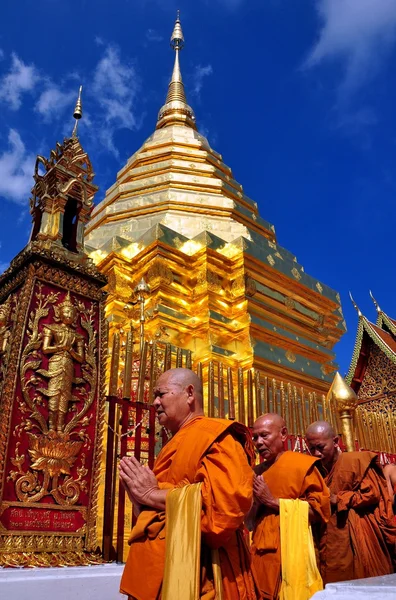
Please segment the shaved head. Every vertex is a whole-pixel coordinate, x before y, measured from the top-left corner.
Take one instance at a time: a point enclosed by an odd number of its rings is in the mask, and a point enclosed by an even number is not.
[[[336,437],[336,433],[330,423],[325,421],[317,421],[308,426],[306,432],[306,436],[316,434],[320,434],[328,438],[332,438]]]
[[[193,386],[196,397],[197,403],[203,406],[203,389],[201,380],[196,373],[189,369],[185,368],[174,368],[166,371],[158,378],[158,382],[165,380],[169,383],[180,385],[182,387]]]
[[[262,460],[270,464],[276,461],[279,456],[285,451],[285,444],[288,433],[284,419],[279,415],[275,413],[266,413],[258,418],[253,425],[253,442]]]
[[[192,370],[183,368],[175,368],[166,371],[159,376],[154,388],[154,399],[153,404],[156,410],[158,420],[159,424],[167,429],[174,435],[188,420],[203,414],[203,398],[202,383],[200,379]]]
[[[280,429],[286,427],[286,424],[284,420],[279,414],[275,413],[266,413],[258,418],[254,423],[254,427],[256,427],[256,425],[260,427],[262,424],[267,423],[271,426],[276,427]]]
[[[311,454],[319,459],[326,471],[330,471],[332,467],[335,463],[339,456],[339,439],[330,423],[323,421],[317,421],[308,426],[306,433],[306,441]]]

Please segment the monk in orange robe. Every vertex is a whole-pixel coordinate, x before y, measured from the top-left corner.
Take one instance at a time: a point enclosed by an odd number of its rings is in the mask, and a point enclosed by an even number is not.
[[[248,429],[243,425],[226,420],[206,418],[203,413],[203,401],[201,381],[191,370],[178,368],[166,371],[159,377],[154,390],[154,405],[159,423],[171,433],[172,437],[158,455],[153,471],[143,466],[134,458],[123,458],[120,467],[120,477],[138,514],[137,520],[130,537],[130,550],[121,583],[121,592],[136,600],[155,600],[160,598],[164,573],[167,524],[166,513],[166,496],[172,489],[201,482],[202,510],[199,514],[201,521],[201,583],[198,597],[207,600],[215,599],[215,583],[211,560],[212,549],[218,549],[224,600],[255,600],[259,597],[250,566],[251,557],[243,535],[243,521],[252,504],[253,498],[253,474],[252,469],[254,450]]]
[[[393,511],[396,518],[396,463],[388,463],[383,466],[383,471],[385,475],[387,482],[389,494],[391,498],[393,505]]]
[[[317,459],[298,452],[284,451],[288,433],[285,422],[279,415],[268,413],[257,419],[253,427],[253,441],[262,462],[254,468],[255,473],[254,486],[254,503],[247,519],[248,529],[253,529],[252,548],[253,565],[261,594],[264,599],[277,600],[280,591],[281,583],[280,518],[279,513],[280,499],[299,499],[307,501],[309,505],[309,522],[326,522],[330,515],[329,493],[316,466]],[[300,552],[297,546],[295,552]]]
[[[320,459],[322,473],[329,488],[332,514],[327,526],[320,528],[319,537],[320,569],[324,583],[343,581],[390,574],[394,572],[396,533],[387,485],[377,454],[370,452],[341,452],[338,437],[329,423],[319,421],[310,425],[306,433],[306,440],[312,455]]]

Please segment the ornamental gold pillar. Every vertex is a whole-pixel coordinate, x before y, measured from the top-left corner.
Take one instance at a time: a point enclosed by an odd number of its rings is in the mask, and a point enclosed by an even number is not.
[[[327,400],[328,402],[332,401],[339,415],[341,425],[343,440],[348,453],[355,450],[353,427],[353,414],[356,408],[358,401],[356,394],[352,388],[347,384],[341,375],[337,372],[327,395]]]
[[[97,187],[92,183],[93,173],[91,165],[77,138],[75,126],[72,137],[57,145],[48,158],[38,157],[31,200],[33,224],[30,242],[13,260],[9,268],[0,278],[0,567],[66,566],[88,564],[102,561],[96,554],[97,542],[96,529],[105,401],[104,392],[104,370],[107,346],[103,299],[106,280],[84,252],[81,232],[90,216]],[[38,163],[44,167],[43,175],[38,170]]]

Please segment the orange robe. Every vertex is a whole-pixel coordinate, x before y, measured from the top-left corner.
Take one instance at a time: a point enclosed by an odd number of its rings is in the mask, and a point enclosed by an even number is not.
[[[263,472],[263,477],[273,495],[278,498],[306,500],[318,518],[325,522],[330,516],[330,506],[329,493],[323,479],[315,465],[318,459],[299,453],[287,451],[280,456],[276,462]],[[280,516],[267,510],[262,504],[258,509],[253,531],[252,546],[252,560],[260,591],[264,599],[277,600],[281,584],[280,520]],[[254,469],[259,473],[265,468],[265,462]],[[296,552],[300,551],[296,547]]]
[[[250,569],[250,554],[243,536],[243,523],[245,515],[251,507],[253,494],[252,489],[253,473],[249,462],[253,461],[253,451],[249,432],[243,425],[220,419],[211,419],[199,416],[186,423],[172,438],[161,451],[155,463],[154,471],[160,488],[175,488],[191,483],[202,483],[202,509],[201,526],[202,536],[201,559],[201,599],[210,600],[215,599],[211,558],[211,548],[218,548],[224,589],[224,600],[257,600],[256,588]],[[131,533],[129,554],[121,582],[121,592],[137,600],[155,600],[160,598],[165,558],[165,512],[148,508],[142,510]]]
[[[320,569],[324,583],[328,583],[383,575],[393,573],[393,562],[395,557],[396,527],[393,522],[391,501],[388,492],[386,480],[379,462],[378,456],[373,452],[342,452],[332,470],[325,478],[331,494],[337,495],[337,504],[327,525],[322,529],[319,543]]]

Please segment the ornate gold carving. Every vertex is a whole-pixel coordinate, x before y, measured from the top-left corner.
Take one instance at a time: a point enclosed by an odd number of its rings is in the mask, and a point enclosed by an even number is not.
[[[295,363],[296,359],[296,358],[295,354],[292,351],[288,350],[285,355],[287,359],[290,363]]]
[[[6,353],[9,341],[10,335],[10,330],[9,321],[11,310],[11,297],[9,296],[5,302],[0,305],[0,361]]]
[[[77,480],[70,476],[70,470],[83,447],[90,448],[92,442],[85,429],[91,420],[85,416],[95,397],[97,372],[96,358],[97,348],[96,333],[94,329],[94,306],[86,307],[79,300],[73,303],[69,292],[63,302],[59,304],[59,292],[45,295],[42,290],[42,284],[38,283],[36,292],[37,308],[30,313],[27,331],[29,341],[23,349],[20,365],[20,375],[23,400],[19,400],[20,409],[24,417],[21,423],[15,428],[14,435],[20,436],[22,431],[26,431],[28,436],[28,450],[32,463],[24,471],[25,455],[19,456],[17,443],[15,456],[10,460],[18,469],[9,473],[9,479],[15,481],[15,493],[21,502],[36,502],[50,494],[58,504],[73,505],[78,501],[81,490],[86,490],[87,483],[84,477],[87,473],[84,453],[80,454]],[[75,330],[77,318],[87,334],[87,341]],[[41,368],[42,360],[40,351],[50,355],[47,369]],[[74,371],[75,362],[81,363],[82,377],[77,378]],[[79,410],[69,406],[71,402],[82,403]],[[41,320],[50,318],[56,323],[47,322],[41,329]],[[70,421],[65,420],[69,412],[75,412]],[[41,407],[46,407],[48,411],[47,420]],[[37,474],[43,472],[42,480]],[[48,379],[47,387],[43,386]]]
[[[275,261],[272,255],[270,253],[267,257],[267,259],[268,263],[272,266],[274,266],[275,262]]]
[[[285,305],[288,310],[294,310],[295,308],[295,302],[292,298],[288,297],[285,297],[284,300]]]
[[[245,290],[245,279],[244,275],[240,275],[232,282],[231,287],[231,292],[234,297],[240,296],[240,295],[244,294]]]
[[[147,273],[147,279],[151,287],[152,287],[160,283],[160,282],[166,285],[168,285],[172,283],[174,279],[173,274],[171,270],[164,261],[156,260],[153,264],[149,269]]]
[[[209,290],[217,293],[218,292],[222,289],[222,281],[218,274],[212,271],[208,271],[207,273],[207,277],[208,287]]]
[[[299,281],[301,278],[301,274],[297,268],[295,266],[291,271],[292,274],[295,279]]]
[[[319,283],[321,282],[317,282],[316,285],[316,287],[320,294],[324,293],[323,292],[323,286]]]
[[[251,276],[247,275],[245,277],[245,291],[247,296],[252,297],[254,296],[257,290],[256,282],[255,281]]]

